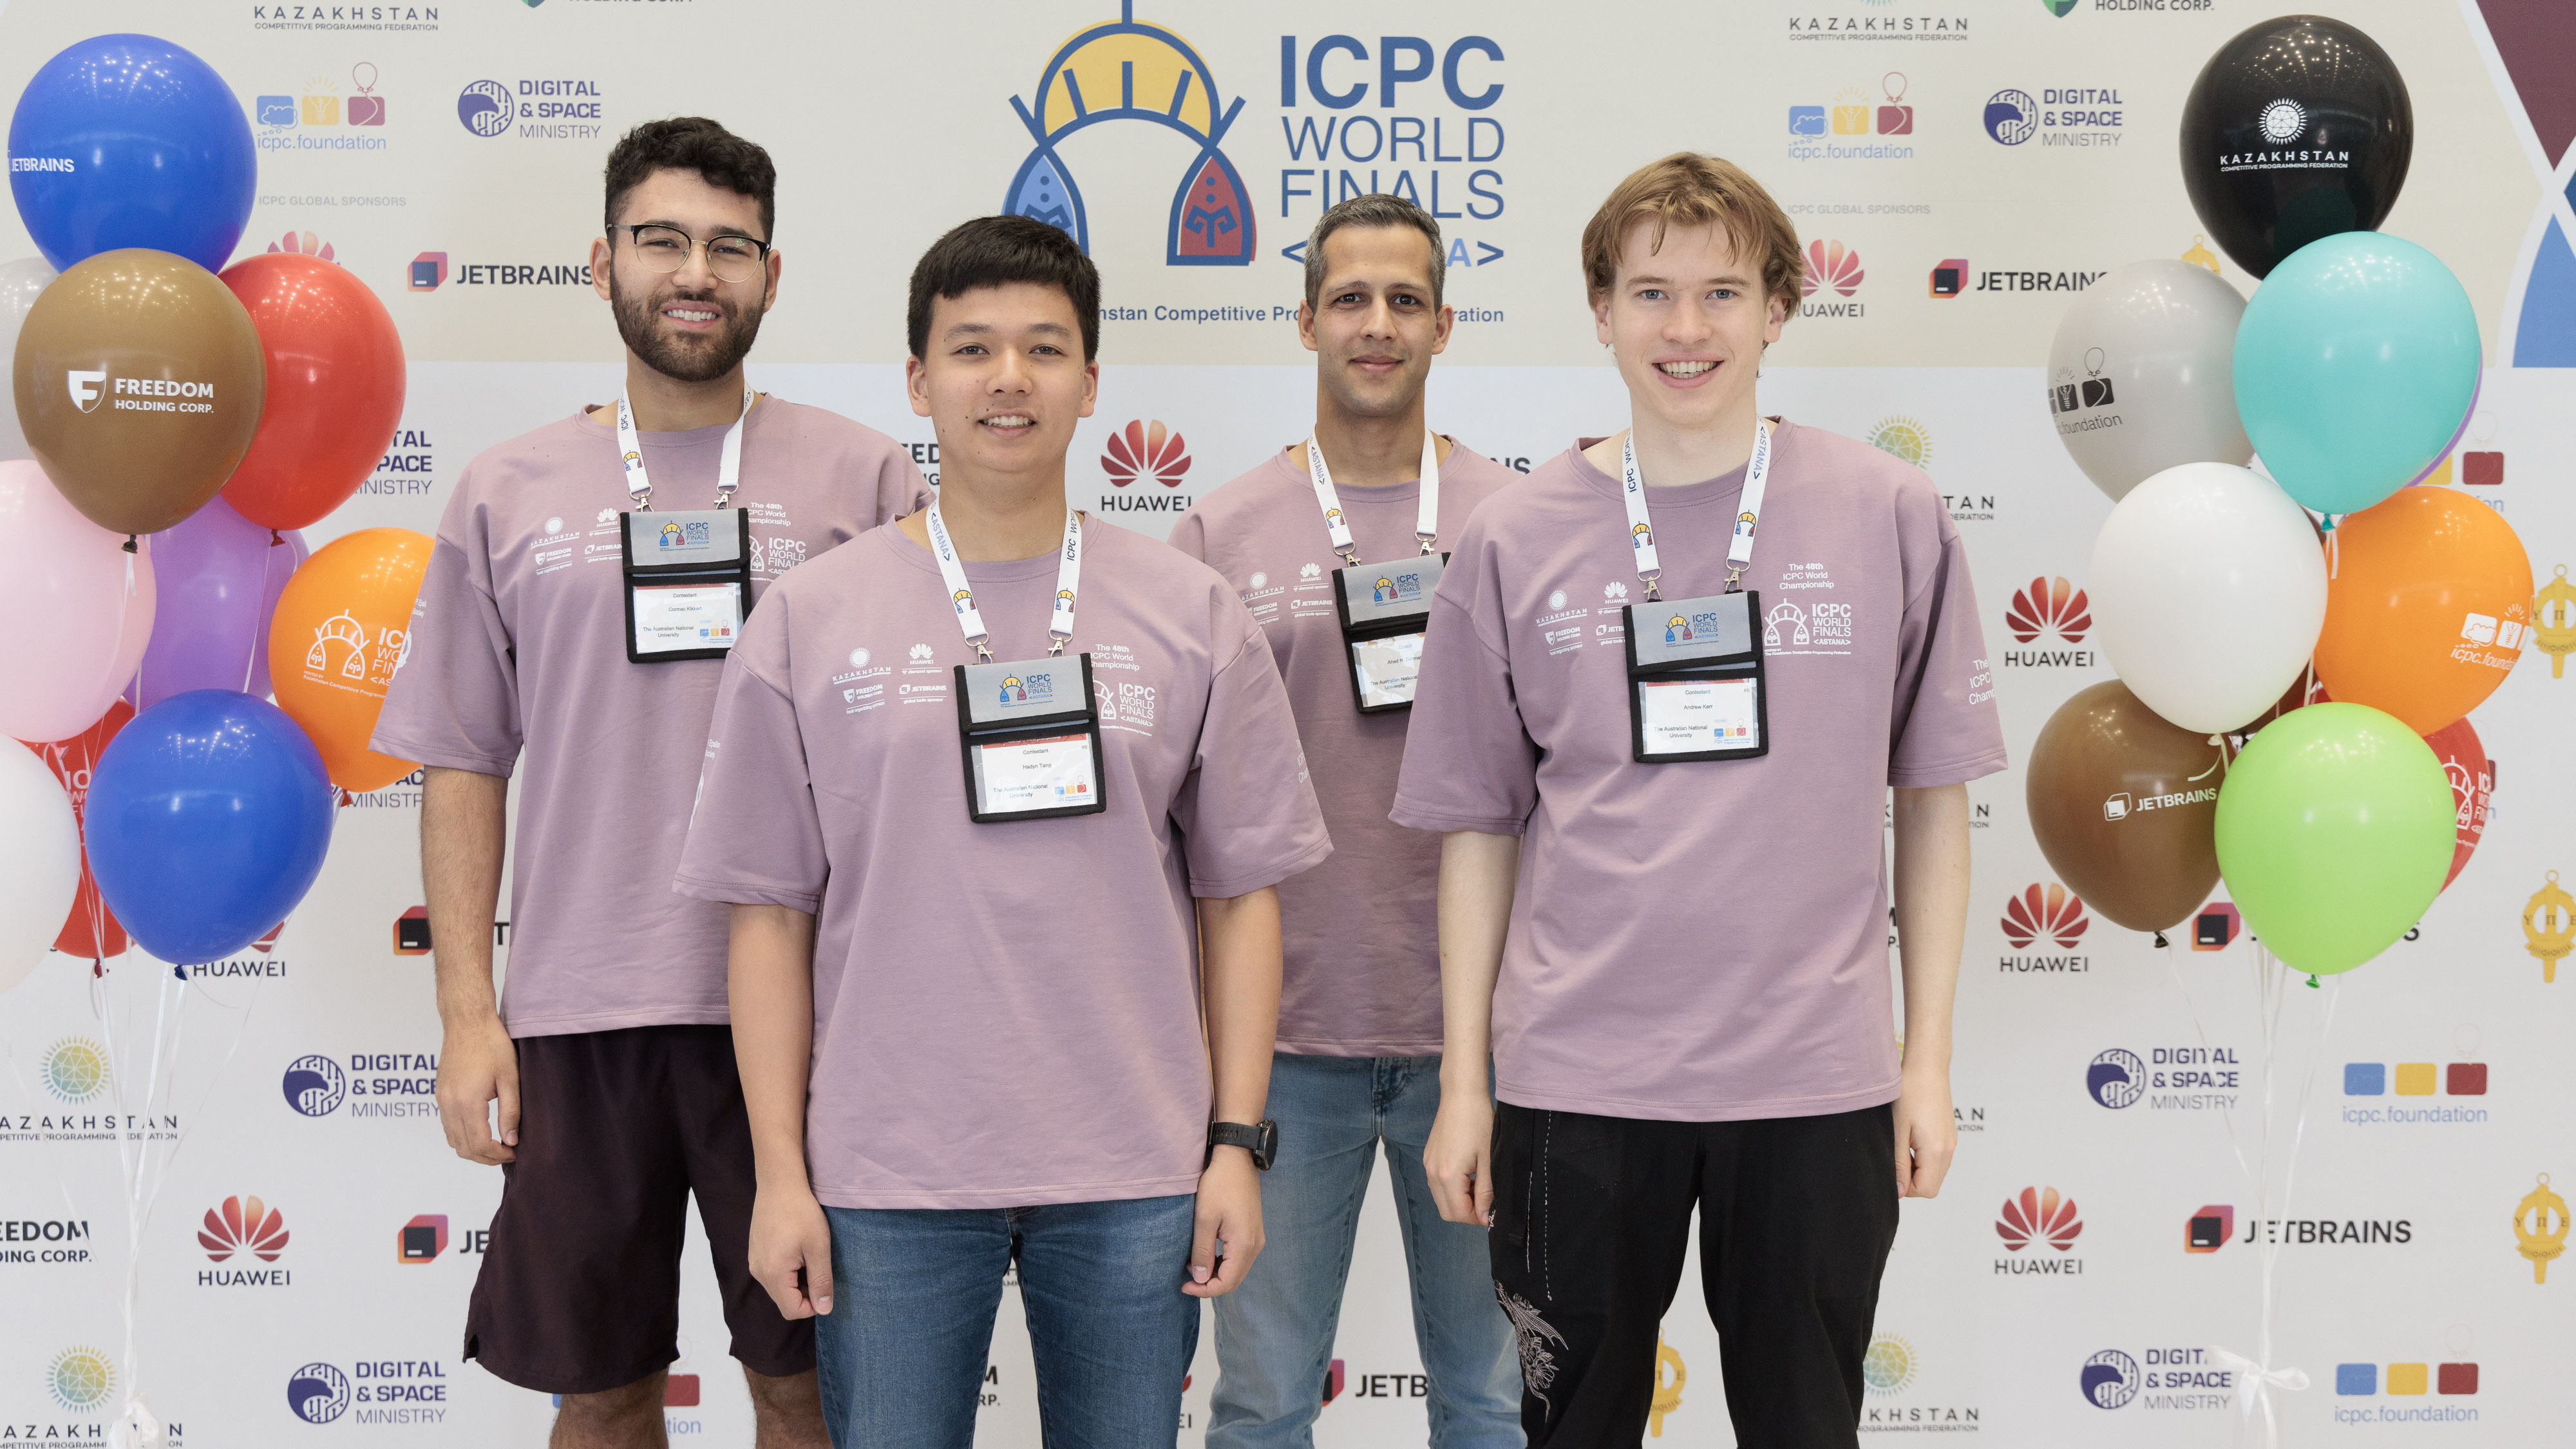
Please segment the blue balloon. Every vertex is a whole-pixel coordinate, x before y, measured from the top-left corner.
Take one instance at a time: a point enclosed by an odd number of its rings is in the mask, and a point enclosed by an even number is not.
[[[102,754],[94,770],[84,818],[87,850],[100,892],[134,940],[154,956],[177,964],[215,961],[247,947],[280,923],[302,900],[321,870],[332,832],[337,801],[318,752],[300,727],[274,705],[238,692],[207,688],[174,696],[135,715]]]
[[[2265,468],[2294,499],[2317,513],[2344,514],[2367,509],[2419,476],[2447,452],[2470,407],[2481,377],[2481,350],[2474,310],[2464,288],[2444,264],[2420,246],[2383,233],[2356,231],[2329,236],[2301,247],[2270,273],[2244,309],[2233,350],[2233,382],[2240,418]]]
[[[227,264],[247,222],[255,198],[256,151],[248,119],[226,82],[196,54],[163,40],[137,33],[95,36],[61,51],[38,70],[17,103],[8,138],[11,188],[23,222],[44,256],[59,271],[102,251],[138,246],[174,253],[216,272]]]

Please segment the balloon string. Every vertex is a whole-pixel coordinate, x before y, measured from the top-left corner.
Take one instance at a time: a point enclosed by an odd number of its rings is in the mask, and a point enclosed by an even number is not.
[[[2197,1035],[2205,1054],[2208,1047],[2208,1037],[2194,1000],[2179,969],[2179,961],[2169,941],[2162,943],[2163,953],[2193,1022]],[[2231,1149],[2242,1171],[2249,1180],[2255,1175],[2246,1158],[2231,1108],[2221,1107],[2222,1119],[2227,1129]]]
[[[273,528],[269,548],[262,551],[262,572],[258,597],[259,605],[254,612],[255,625],[246,655],[242,692],[249,695],[251,682],[256,669],[264,627],[268,622],[264,616],[267,604],[266,583],[269,572],[270,550],[282,545],[283,540]]]

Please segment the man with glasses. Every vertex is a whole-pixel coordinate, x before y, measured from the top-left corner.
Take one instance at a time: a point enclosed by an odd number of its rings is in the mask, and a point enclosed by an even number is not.
[[[726,909],[672,892],[724,659],[756,598],[795,565],[926,501],[923,480],[892,440],[842,417],[750,391],[742,364],[778,291],[773,164],[765,150],[700,117],[641,124],[620,141],[606,164],[606,236],[592,244],[592,275],[627,347],[620,395],[479,455],[447,504],[401,668],[373,739],[378,750],[426,763],[421,850],[444,1034],[436,1089],[443,1127],[459,1156],[503,1168],[504,1188],[469,1309],[463,1352],[506,1381],[561,1396],[554,1446],[660,1445],[666,1368],[676,1358],[679,1270],[690,1194],[695,1194],[763,1446],[826,1445],[815,1385],[812,1325],[785,1320],[746,1268],[755,1165],[729,1028]],[[508,980],[496,1002],[491,962],[509,775],[523,760]]]

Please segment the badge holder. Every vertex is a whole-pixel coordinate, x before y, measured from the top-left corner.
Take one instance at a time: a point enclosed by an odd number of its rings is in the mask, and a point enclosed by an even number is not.
[[[1758,592],[1749,590],[1684,600],[1631,604],[1624,609],[1633,759],[1640,764],[1756,758],[1768,753],[1767,702]]]
[[[748,513],[737,508],[667,512],[624,512],[620,519],[627,658],[636,663],[726,658],[752,605]]]
[[[1428,609],[1449,555],[1428,554],[1395,562],[1347,567],[1334,571],[1336,601],[1356,707],[1364,715],[1409,710],[1414,701]]]
[[[997,823],[1099,813],[1106,810],[1101,768],[1101,737],[1093,690],[1091,655],[1087,653],[955,666],[961,749],[970,820],[979,823]]]

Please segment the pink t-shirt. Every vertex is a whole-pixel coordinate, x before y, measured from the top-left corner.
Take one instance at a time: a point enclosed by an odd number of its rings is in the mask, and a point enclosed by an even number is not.
[[[524,757],[509,905],[511,936],[500,1014],[514,1038],[727,1020],[727,911],[671,892],[723,661],[628,662],[618,515],[631,507],[614,430],[580,413],[488,450],[469,464],[445,510],[414,616],[408,652],[386,696],[372,745],[386,755],[503,777]],[[892,439],[831,412],[764,397],[744,424],[737,506],[750,515],[755,598],[796,565],[928,500],[920,474]],[[658,510],[712,507],[724,426],[640,435]]]
[[[969,820],[952,667],[975,662],[932,556],[894,527],[880,528],[786,580],[751,619],[727,666],[677,889],[705,900],[781,905],[816,914],[813,1052],[805,1144],[813,1188],[823,1204],[855,1208],[986,1208],[1138,1198],[1193,1191],[1203,1164],[1212,1075],[1201,1031],[1193,896],[1232,897],[1270,886],[1317,863],[1331,850],[1268,645],[1224,579],[1163,544],[1087,517],[1072,654],[1092,654],[1105,813],[985,824]],[[1031,560],[964,565],[997,663],[1043,655],[1058,566],[1053,551]]]
[[[1498,1096],[1520,1106],[1634,1118],[1700,1121],[1819,1115],[1890,1102],[1899,1089],[1887,952],[1885,789],[1959,783],[2005,768],[2005,754],[1964,551],[1932,482],[1887,454],[1837,435],[1782,423],[1745,587],[1759,591],[1764,618],[1770,751],[1759,759],[1653,764],[1633,763],[1620,605],[1644,599],[1618,484],[1571,450],[1486,504],[1470,522],[1436,594],[1393,819],[1416,829],[1523,835],[1516,890],[1493,1009]],[[1667,601],[1721,592],[1742,470],[1717,479],[1648,492]]]
[[[1277,1046],[1282,1052],[1340,1056],[1419,1056],[1441,1051],[1442,1027],[1435,902],[1439,847],[1437,837],[1396,826],[1387,819],[1404,750],[1408,711],[1362,715],[1357,709],[1330,576],[1343,562],[1332,550],[1309,474],[1292,451],[1283,451],[1203,500],[1175,523],[1169,542],[1225,574],[1264,629],[1289,696],[1335,850],[1330,860],[1280,887],[1286,966]],[[1336,486],[1357,552],[1364,564],[1406,559],[1417,554],[1418,480],[1388,487]],[[1459,445],[1440,467],[1439,548],[1452,549],[1476,505],[1521,476]]]

